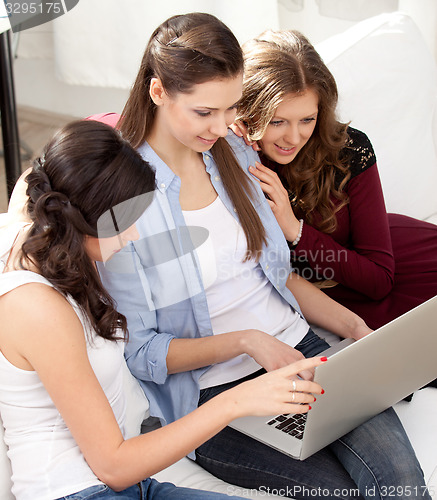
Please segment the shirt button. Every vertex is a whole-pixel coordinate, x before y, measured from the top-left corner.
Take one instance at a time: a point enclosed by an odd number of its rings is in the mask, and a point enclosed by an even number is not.
[[[237,211],[237,209],[235,207],[234,210],[235,214]]]
[[[220,181],[220,177],[219,176],[215,176],[214,180],[215,178],[215,181]]]
[[[163,190],[166,186],[165,183],[161,183],[160,186]]]
[[[267,263],[266,268],[267,271],[269,269],[269,265]]]

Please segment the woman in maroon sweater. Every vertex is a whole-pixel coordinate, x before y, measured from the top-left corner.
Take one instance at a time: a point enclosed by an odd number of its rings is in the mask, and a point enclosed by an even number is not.
[[[251,171],[258,178],[290,246],[293,267],[304,277],[320,286],[327,294],[361,316],[370,327],[377,328],[437,294],[437,226],[401,215],[387,214],[372,144],[365,134],[337,121],[335,114],[338,94],[334,78],[313,47],[303,35],[295,31],[268,32],[245,44],[245,72],[243,96],[239,113],[240,128],[248,132],[248,138],[260,152],[261,163]]]

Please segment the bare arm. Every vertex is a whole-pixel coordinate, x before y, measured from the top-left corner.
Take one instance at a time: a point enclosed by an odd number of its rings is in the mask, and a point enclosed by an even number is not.
[[[168,373],[174,373],[188,371],[229,360],[241,354],[247,354],[268,372],[305,358],[299,351],[270,335],[258,330],[245,330],[220,334],[202,338],[191,339],[175,339],[170,342],[167,358]],[[312,371],[300,372],[301,377],[307,380],[312,379]]]
[[[252,357],[264,368],[268,371],[279,368],[302,358],[299,352],[264,332],[257,330],[243,330],[194,339],[175,339],[170,342],[167,358],[168,373],[174,373],[192,370],[213,364],[224,362],[243,354],[247,354]]]
[[[307,321],[314,324],[322,327],[344,338],[350,338],[359,339],[372,331],[359,316],[332,299],[306,280],[295,273],[291,273],[287,281],[287,286],[296,298]]]
[[[200,338],[180,339],[173,339],[170,343],[167,358],[167,368],[169,374],[193,370],[202,367],[226,361],[239,355],[245,353],[244,343],[244,339],[252,333],[254,336],[262,333],[255,330],[243,330],[212,336]]]
[[[233,419],[249,414],[268,415],[275,413],[306,412],[314,398],[312,394],[321,394],[321,387],[312,382],[296,380],[296,394],[292,397],[290,380],[294,378],[299,371],[313,368],[323,362],[321,358],[303,360],[240,385],[220,395],[181,419],[158,430],[124,441],[111,407],[90,365],[87,354],[83,330],[78,318],[71,307],[60,294],[45,285],[29,284],[18,288],[0,299],[0,312],[8,325],[13,324],[6,332],[0,333],[0,346],[10,361],[23,369],[36,370],[40,378],[65,421],[91,469],[106,484],[116,490],[121,490],[151,475],[177,461],[224,427]],[[22,303],[30,304],[24,315],[22,308]],[[17,318],[13,323],[7,320],[12,317]]]

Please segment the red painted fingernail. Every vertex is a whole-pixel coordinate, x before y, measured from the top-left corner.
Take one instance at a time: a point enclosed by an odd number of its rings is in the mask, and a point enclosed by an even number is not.
[[[314,401],[315,403],[316,399],[314,396]]]
[[[309,410],[313,409],[311,408],[313,407],[309,406]]]
[[[324,389],[322,389],[321,394],[324,394],[325,393]],[[331,365],[330,364],[330,366],[331,366]]]
[[[321,361],[325,362],[329,359],[325,356],[320,358],[321,360]]]

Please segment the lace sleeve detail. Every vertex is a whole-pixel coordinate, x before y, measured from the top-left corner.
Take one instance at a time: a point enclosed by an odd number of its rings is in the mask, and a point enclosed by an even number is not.
[[[372,166],[376,163],[376,157],[371,143],[367,135],[360,131],[349,126],[348,131],[349,138],[341,154],[341,158],[346,160],[349,164],[352,179]]]

